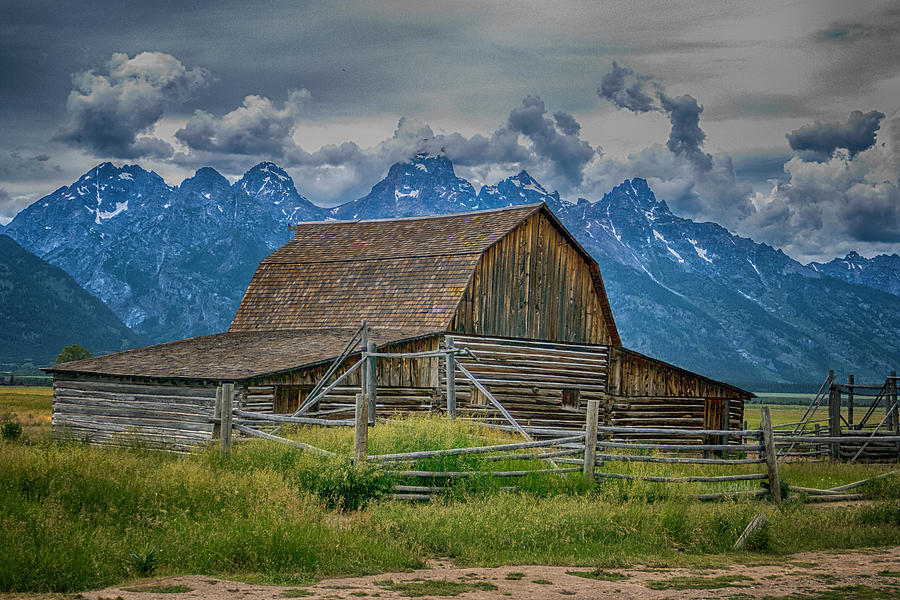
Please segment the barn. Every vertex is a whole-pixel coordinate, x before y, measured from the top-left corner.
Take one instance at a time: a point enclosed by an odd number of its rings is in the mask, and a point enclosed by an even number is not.
[[[741,429],[744,402],[751,393],[623,348],[597,264],[543,203],[502,209],[413,218],[303,223],[293,226],[294,238],[261,262],[228,331],[47,367],[53,375],[53,426],[55,435],[112,444],[137,438],[147,444],[183,449],[210,441],[216,390],[222,383],[233,383],[237,408],[253,412],[292,413],[315,393],[306,416],[324,419],[351,418],[361,386],[360,347],[347,344],[363,335],[378,348],[374,371],[377,417],[410,412],[447,412],[449,382],[458,415],[502,422],[501,407],[518,421],[538,427],[584,427],[586,400],[600,399],[600,422],[615,425],[661,425],[703,429]],[[435,351],[456,349],[449,379],[447,364]],[[390,357],[400,353],[423,353],[419,356]]]

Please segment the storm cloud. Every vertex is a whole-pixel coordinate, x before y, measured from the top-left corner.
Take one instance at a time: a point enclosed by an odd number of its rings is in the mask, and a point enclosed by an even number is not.
[[[671,126],[667,147],[672,153],[686,157],[700,169],[707,171],[712,168],[712,157],[701,150],[706,136],[699,124],[699,119],[703,109],[691,95],[672,97],[665,94],[662,85],[648,76],[639,74],[630,68],[622,66],[614,61],[610,72],[603,77],[598,92],[599,96],[611,102],[618,107],[638,113],[656,111],[664,113],[668,116]],[[648,95],[644,90],[645,86],[653,89],[653,96]]]
[[[649,77],[638,74],[630,68],[621,66],[613,60],[612,70],[603,77],[598,92],[599,96],[608,100],[619,107],[636,112],[647,112],[660,109],[654,98],[644,92],[644,85],[656,86]]]
[[[838,148],[846,149],[851,157],[869,148],[874,144],[884,113],[877,111],[863,112],[854,110],[845,123],[836,122],[824,123],[817,121],[797,129],[786,135],[790,147],[799,153],[802,158],[819,162],[827,161]]]
[[[847,149],[838,148],[826,161],[808,161],[798,156],[784,164],[790,179],[774,186],[769,194],[754,199],[759,211],[746,225],[757,237],[784,248],[788,253],[801,258],[821,256],[823,247],[843,254],[851,250],[864,251],[900,242],[900,186],[898,182],[898,167],[900,163],[900,145],[896,134],[900,127],[900,119],[896,118],[877,133],[875,143],[852,157]]]
[[[162,139],[148,135],[167,110],[183,103],[210,81],[210,74],[202,68],[187,69],[176,57],[158,52],[143,52],[131,58],[125,53],[114,53],[102,73],[91,70],[78,73],[73,76],[73,87],[66,104],[68,121],[53,139],[85,150],[96,156],[128,159],[145,157],[166,158],[173,154],[172,146]]]

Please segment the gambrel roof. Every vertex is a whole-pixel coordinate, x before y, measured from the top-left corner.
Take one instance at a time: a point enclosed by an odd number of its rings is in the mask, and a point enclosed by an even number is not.
[[[595,291],[602,307],[604,320],[614,344],[620,344],[598,266],[589,254],[581,247],[544,204],[531,204],[492,210],[400,219],[310,222],[293,226],[294,238],[261,262],[229,330],[233,332],[342,327],[352,327],[364,320],[372,326],[384,328],[421,328],[439,331],[447,331],[466,288],[483,253],[534,214],[541,212],[554,224],[590,267]]]

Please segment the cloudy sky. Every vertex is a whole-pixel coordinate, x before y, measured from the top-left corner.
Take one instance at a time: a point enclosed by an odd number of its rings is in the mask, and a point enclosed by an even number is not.
[[[143,165],[175,185],[200,166],[211,166],[233,179],[260,160],[273,160],[290,172],[302,194],[320,205],[332,205],[364,195],[392,163],[421,150],[445,152],[476,188],[524,169],[565,198],[595,200],[625,178],[644,177],[678,215],[719,222],[735,232],[775,245],[800,260],[829,259],[855,248],[866,255],[900,251],[900,11],[895,2],[822,0],[762,2],[728,1],[670,3],[627,1],[336,2],[159,1],[151,3],[30,1],[0,2],[0,223],[7,223],[20,209],[104,160]]]

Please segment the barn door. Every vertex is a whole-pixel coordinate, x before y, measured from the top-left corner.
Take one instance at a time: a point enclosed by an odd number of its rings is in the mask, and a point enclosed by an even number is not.
[[[703,429],[712,430],[725,430],[729,429],[728,422],[729,403],[728,398],[705,398],[704,411],[704,418]],[[704,437],[704,443],[709,444],[727,444],[727,436],[714,436],[708,435]],[[717,456],[722,456],[722,451],[715,451],[714,453],[704,452],[708,455],[713,454]]]

